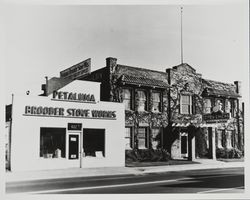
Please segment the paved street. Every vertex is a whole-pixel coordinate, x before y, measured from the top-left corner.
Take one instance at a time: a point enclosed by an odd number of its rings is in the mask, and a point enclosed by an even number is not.
[[[17,193],[46,194],[109,194],[148,193],[240,193],[244,192],[244,168],[227,168],[225,169],[216,169],[194,170],[175,172],[166,172],[150,174],[125,175],[94,177],[83,177],[59,179],[41,180],[27,181],[11,182],[6,184],[6,194]]]

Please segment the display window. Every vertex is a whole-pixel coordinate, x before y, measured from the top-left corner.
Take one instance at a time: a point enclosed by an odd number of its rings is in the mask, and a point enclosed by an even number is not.
[[[97,157],[105,157],[105,130],[103,129],[83,129],[83,148],[84,156]]]
[[[42,127],[40,130],[40,157],[47,158],[65,158],[65,154],[66,138],[66,129],[64,128],[46,128]]]

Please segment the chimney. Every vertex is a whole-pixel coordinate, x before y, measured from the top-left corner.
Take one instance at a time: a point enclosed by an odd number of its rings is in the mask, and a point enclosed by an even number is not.
[[[168,83],[169,85],[173,84],[171,82],[171,75],[172,69],[171,68],[167,68],[166,70]]]
[[[107,59],[106,57],[106,67],[108,67],[109,68],[111,73],[113,73],[115,70],[117,63],[117,58],[108,57]]]
[[[242,96],[241,83],[241,81],[234,81],[234,83],[236,87],[236,93],[240,95],[241,96]]]

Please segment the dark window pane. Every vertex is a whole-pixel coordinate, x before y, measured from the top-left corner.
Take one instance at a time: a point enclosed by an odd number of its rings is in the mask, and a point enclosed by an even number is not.
[[[97,151],[102,152],[102,155],[105,156],[105,130],[103,129],[83,129],[83,147],[85,155],[86,156],[97,156],[96,153]]]
[[[40,137],[40,157],[49,158],[61,158],[59,157],[65,158],[65,147],[66,129],[64,128],[41,128]]]

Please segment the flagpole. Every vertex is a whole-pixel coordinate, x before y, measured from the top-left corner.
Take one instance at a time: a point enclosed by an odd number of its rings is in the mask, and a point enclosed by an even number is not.
[[[183,7],[181,7],[181,64],[183,64],[183,36],[182,23],[182,19]]]

